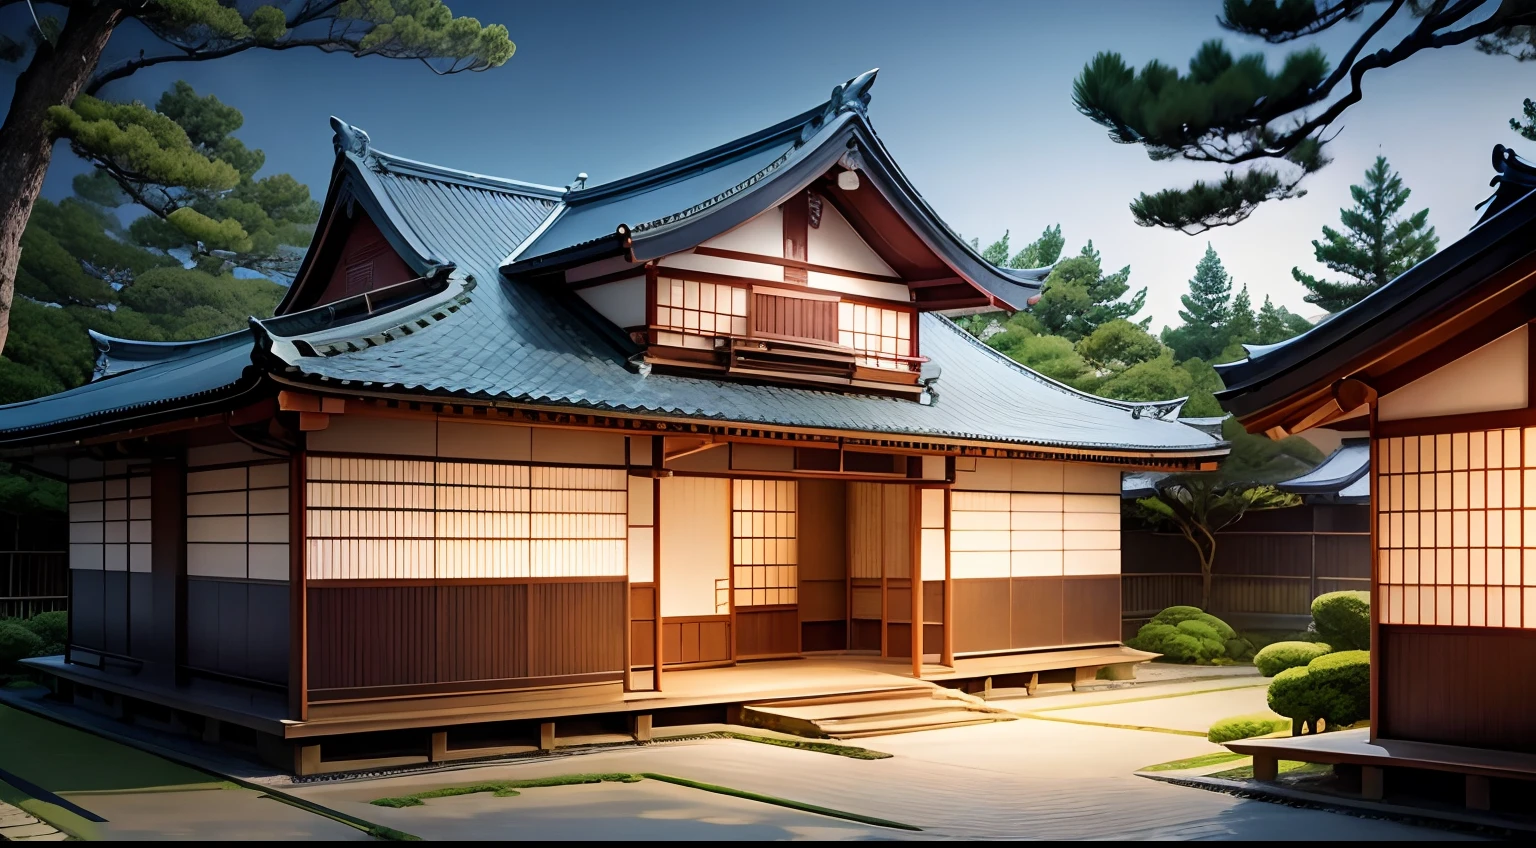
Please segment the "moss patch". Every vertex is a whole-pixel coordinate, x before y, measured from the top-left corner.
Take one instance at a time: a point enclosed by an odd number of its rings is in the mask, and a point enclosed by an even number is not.
[[[131,747],[6,706],[0,706],[0,767],[51,792],[119,790],[141,790],[164,786],[183,787],[194,784],[212,784],[221,782],[204,772],[198,771]]]
[[[372,805],[395,808],[421,806],[428,799],[483,793],[490,793],[497,797],[514,797],[520,794],[519,789],[612,782],[633,783],[644,779],[641,775],[625,773],[592,773],[567,775],[523,780],[490,781],[454,787],[444,787],[403,796],[381,798],[370,801]]]
[[[1283,774],[1322,774],[1331,773],[1332,765],[1323,764],[1305,763],[1297,761],[1281,760],[1278,765],[1278,773]],[[1254,776],[1252,764],[1208,775],[1209,777],[1233,780],[1252,780]]]
[[[1224,751],[1143,767],[1140,771],[1149,772],[1173,771],[1198,768],[1217,765],[1247,758],[1243,755]]]

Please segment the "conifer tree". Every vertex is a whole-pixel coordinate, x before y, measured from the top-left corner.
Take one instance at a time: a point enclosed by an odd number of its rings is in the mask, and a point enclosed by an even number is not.
[[[1536,102],[1529,98],[1523,100],[1523,124],[1521,119],[1510,119],[1510,128],[1518,133],[1524,138],[1531,141],[1536,141]]]
[[[1276,307],[1267,295],[1257,314],[1255,339],[1258,344],[1275,344],[1305,332],[1311,328],[1311,324],[1301,317],[1290,312],[1283,307]]]
[[[1046,333],[1061,336],[1074,343],[1088,335],[1100,326],[1116,319],[1129,319],[1142,309],[1146,294],[1145,287],[1126,300],[1120,300],[1129,290],[1130,265],[1108,275],[1103,274],[1100,255],[1090,240],[1077,256],[1058,262],[1046,280],[1040,299],[1030,311]],[[1139,322],[1139,326],[1145,326],[1149,318]]]
[[[1194,276],[1189,282],[1189,293],[1180,297],[1184,307],[1179,313],[1184,325],[1176,329],[1164,331],[1162,341],[1174,350],[1177,360],[1196,358],[1209,361],[1228,345],[1225,330],[1231,311],[1231,295],[1232,281],[1213,248],[1208,244],[1206,252],[1197,265]]]
[[[1245,283],[1237,295],[1233,297],[1224,329],[1228,344],[1252,342],[1256,335],[1256,319],[1251,303],[1251,297]]]
[[[22,237],[50,165],[57,135],[62,130],[84,144],[100,140],[119,152],[133,151],[125,161],[140,177],[231,189],[238,181],[238,169],[181,150],[181,138],[157,136],[154,126],[137,123],[116,109],[131,107],[93,99],[103,85],[160,64],[211,61],[251,50],[317,49],[321,52],[418,60],[442,75],[502,66],[516,49],[503,25],[482,26],[474,18],[456,17],[438,0],[272,0],[272,4],[218,2],[214,0],[56,0],[42,5],[46,14],[22,40],[0,35],[0,61],[24,63],[0,129],[0,352],[6,343]],[[99,63],[116,29],[132,21],[131,31],[145,47],[134,56],[98,70]],[[203,227],[204,233],[222,238],[233,233],[221,220],[218,227]],[[161,150],[159,141],[169,141],[171,149]],[[81,94],[93,97],[81,104]]]
[[[1310,292],[1304,299],[1331,312],[1337,312],[1349,307],[1411,267],[1435,253],[1439,242],[1434,228],[1426,226],[1428,209],[1401,218],[1397,217],[1412,193],[1382,155],[1365,174],[1365,183],[1349,189],[1356,205],[1339,213],[1344,233],[1324,225],[1323,240],[1312,241],[1316,260],[1349,279],[1337,282],[1316,278],[1293,267],[1292,275]]]
[[[1008,267],[1016,269],[1030,269],[1041,268],[1055,264],[1059,259],[1065,244],[1060,224],[1058,223],[1045,229],[1036,240],[1023,248],[1009,260]]]
[[[1074,81],[1072,95],[1079,112],[1104,128],[1115,142],[1140,145],[1154,161],[1202,162],[1220,169],[1221,177],[1139,196],[1130,205],[1137,224],[1196,232],[1245,220],[1261,203],[1303,195],[1302,180],[1329,163],[1325,148],[1335,135],[1342,115],[1365,96],[1365,83],[1421,53],[1473,43],[1480,52],[1526,61],[1536,60],[1536,4],[1526,0],[1326,0],[1223,0],[1217,23],[1228,31],[1275,45],[1345,36],[1333,64],[1317,44],[1290,52],[1272,69],[1262,52],[1236,56],[1219,40],[1205,41],[1189,60],[1187,72],[1154,58],[1137,71],[1115,52],[1097,54]],[[1362,23],[1349,35],[1334,30]]]

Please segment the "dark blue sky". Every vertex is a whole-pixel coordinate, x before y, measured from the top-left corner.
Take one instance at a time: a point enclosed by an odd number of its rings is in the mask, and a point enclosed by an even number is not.
[[[1225,35],[1215,24],[1216,0],[1063,2],[872,2],[784,0],[772,4],[715,2],[505,2],[450,0],[454,12],[506,24],[519,49],[504,68],[441,78],[417,63],[294,51],[248,53],[219,61],[157,67],[107,88],[107,96],[152,101],[182,77],[244,111],[243,141],[267,152],[268,172],[289,171],[322,196],[332,161],[327,116],[335,114],[368,131],[379,149],[478,172],[561,185],[583,170],[599,183],[681,157],[778,121],[824,99],[833,85],[873,66],[882,68],[870,111],[874,124],[913,181],[957,231],[989,240],[1007,228],[1019,243],[1061,221],[1071,251],[1091,237],[1109,265],[1132,264],[1132,284],[1147,287],[1154,329],[1177,320],[1178,297],[1209,239],[1239,282],[1307,314],[1291,265],[1314,270],[1309,243],[1348,201],[1348,189],[1379,151],[1390,158],[1448,244],[1476,218],[1471,206],[1486,195],[1491,145],[1523,142],[1506,127],[1525,96],[1536,96],[1536,66],[1479,55],[1469,47],[1423,55],[1367,81],[1367,100],[1350,111],[1332,151],[1336,163],[1311,180],[1309,197],[1267,206],[1245,224],[1197,237],[1135,227],[1125,205],[1136,192],[1220,176],[1215,169],[1148,161],[1139,148],[1114,145],[1070,104],[1070,82],[1095,51],[1116,49],[1137,66],[1154,57],[1182,67],[1202,40]],[[60,197],[82,165],[61,151],[44,191]],[[1356,31],[1352,27],[1318,40],[1336,58]],[[0,11],[5,31],[30,24],[23,6]],[[108,48],[115,55],[136,53],[141,43],[124,30]],[[1258,50],[1259,44],[1225,36],[1235,49]]]

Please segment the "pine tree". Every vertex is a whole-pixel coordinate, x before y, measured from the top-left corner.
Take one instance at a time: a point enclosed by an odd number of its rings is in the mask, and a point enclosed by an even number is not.
[[[1056,263],[1065,247],[1060,223],[1044,229],[1040,237],[1022,249],[1009,260],[1008,267],[1016,269],[1031,269],[1047,267]]]
[[[1115,273],[1106,275],[1102,272],[1101,257],[1090,240],[1077,256],[1058,262],[1045,282],[1040,299],[1030,311],[1046,332],[1076,342],[1107,322],[1117,319],[1129,319],[1142,309],[1146,294],[1146,288],[1137,291],[1127,302],[1119,299],[1129,291],[1130,266],[1126,266]],[[1144,319],[1137,324],[1144,327],[1150,319]]]
[[[1350,186],[1355,207],[1340,210],[1340,218],[1346,232],[1323,226],[1323,240],[1312,241],[1316,260],[1351,279],[1340,282],[1319,279],[1293,267],[1292,275],[1310,292],[1304,299],[1334,313],[1348,308],[1397,276],[1435,253],[1439,242],[1434,228],[1426,226],[1428,210],[1424,209],[1405,218],[1397,218],[1411,193],[1383,156],[1378,156],[1373,166],[1366,172],[1364,185]]]
[[[1251,305],[1251,298],[1245,283],[1237,295],[1232,300],[1227,320],[1223,328],[1229,345],[1235,343],[1250,343],[1256,338],[1256,318]]]
[[[981,252],[982,258],[993,265],[998,266],[1005,266],[1009,257],[1010,241],[1010,232],[1006,230],[1001,238],[994,242]],[[979,244],[973,240],[973,246]]]
[[[1258,344],[1274,344],[1288,339],[1307,331],[1311,326],[1310,322],[1282,307],[1276,307],[1268,295],[1257,313],[1255,340]]]
[[[1518,119],[1510,119],[1509,123],[1512,130],[1518,133],[1524,138],[1531,141],[1536,141],[1536,102],[1529,98],[1525,98],[1523,102],[1523,123]]]

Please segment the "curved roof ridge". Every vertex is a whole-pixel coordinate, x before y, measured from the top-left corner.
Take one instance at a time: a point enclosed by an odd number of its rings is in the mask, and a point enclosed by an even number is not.
[[[231,332],[201,339],[169,341],[154,341],[119,338],[88,329],[87,334],[97,348],[98,353],[91,381],[95,381],[152,365],[201,353],[215,351],[242,341],[249,343],[252,337],[249,327]]]
[[[1187,396],[1170,400],[1141,402],[1110,399],[1091,394],[1052,379],[1014,360],[962,329],[946,316],[935,313],[929,313],[941,320],[948,330],[963,338],[969,343],[1022,374],[1046,386],[1062,393],[1112,408],[1131,412],[1134,417],[1140,417],[1140,411],[1151,410],[1157,413],[1153,417],[1163,420],[1176,420],[1178,412],[1188,400]]]
[[[486,175],[404,157],[370,148],[368,158],[379,168],[401,175],[426,179],[460,183],[489,190],[531,195],[546,200],[560,200],[569,190],[564,187],[550,186],[508,178]]]

